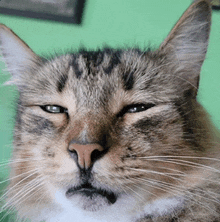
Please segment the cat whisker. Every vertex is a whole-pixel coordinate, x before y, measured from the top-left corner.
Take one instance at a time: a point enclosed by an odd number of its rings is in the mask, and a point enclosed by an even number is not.
[[[28,158],[26,158],[13,160],[9,160],[1,162],[0,163],[0,167],[5,166],[10,166],[11,164],[15,164],[24,162],[33,161],[41,161],[44,159],[40,158],[42,159],[37,158],[39,159],[30,158],[32,157]]]
[[[34,170],[32,170],[25,172],[21,174],[19,174],[15,176],[9,178],[5,180],[0,182],[0,184],[1,184],[5,183],[9,181],[13,181],[15,179],[30,173],[33,172],[37,171],[36,170],[35,168]]]
[[[21,199],[31,192],[35,186],[39,184],[39,182],[42,182],[38,179],[42,177],[39,176],[37,177],[26,184],[22,186],[22,187],[15,195],[8,199],[7,203],[4,205],[2,209],[5,210],[7,207],[12,206],[12,203],[19,203]],[[24,193],[25,191],[25,195],[23,195]]]
[[[37,192],[39,192],[38,186],[39,187],[43,186],[42,185],[42,181],[36,180],[37,181],[32,180],[29,184],[24,186],[17,194],[7,201],[9,202],[3,206],[2,209],[4,212],[5,210],[9,213],[6,214],[5,212],[5,216],[6,216],[12,212],[13,212],[13,206],[10,204],[17,204],[21,205],[24,201],[28,199],[32,196]],[[15,197],[17,199],[14,201]],[[28,197],[26,198],[25,198],[26,196]],[[28,196],[26,195],[30,195]]]
[[[19,186],[17,182],[16,187],[13,187],[13,191],[14,193],[17,189],[18,190],[20,191],[16,193],[12,198],[16,197],[17,196],[21,193],[22,193],[22,190],[25,190],[29,185],[30,184],[33,182],[34,183],[36,179],[36,181],[39,179],[36,178],[30,181],[24,185],[25,184],[19,184]],[[21,189],[19,188],[22,187]]]
[[[216,202],[214,203],[220,204],[220,202],[209,198],[205,197],[201,195],[196,194],[198,193],[193,193],[184,189],[184,186],[180,187],[178,186],[174,186],[173,184],[160,181],[157,180],[147,179],[138,178],[137,181],[139,181],[140,180],[145,182],[144,184],[150,187],[152,187],[163,191],[166,192],[170,193],[172,196],[175,192],[175,195],[180,196],[182,196],[185,192],[186,196],[183,198],[187,199],[185,200],[194,201],[195,196],[201,198],[211,201]],[[211,210],[216,213],[214,210],[209,207],[208,207],[200,201],[201,202],[198,202],[200,205],[209,210]],[[153,184],[148,184],[151,183]],[[178,189],[181,188],[183,189]]]
[[[38,192],[40,191],[36,189],[40,187],[42,187],[42,179],[41,181],[37,180],[35,184],[31,184],[31,186],[29,186],[26,190],[25,188],[25,193],[22,197],[21,195],[20,198],[16,199],[17,200],[12,202],[14,203],[18,203],[20,204],[30,198]],[[31,195],[28,194],[32,193],[31,194]],[[26,196],[26,200],[25,198]]]
[[[158,181],[155,180],[153,181],[149,179],[136,178],[132,178],[133,181],[136,182],[140,183],[145,186],[162,191],[163,192],[168,193],[172,195],[176,194],[174,195],[177,196],[181,196],[183,192],[182,191],[177,189],[171,184],[171,186],[169,186],[162,184],[158,184]],[[148,192],[148,190],[146,189],[142,189],[146,192]]]
[[[12,190],[16,189],[17,186],[21,184],[21,186],[23,186],[22,182],[28,179],[36,174],[38,174],[38,172],[35,168],[35,170],[28,171],[27,173],[24,173],[24,175],[26,174],[30,174],[28,175],[22,179],[14,185],[8,189],[7,188],[7,192],[3,193],[5,194],[1,196],[0,201],[1,201],[7,196],[9,192],[14,191]],[[19,175],[18,176],[19,178]]]
[[[170,160],[166,158],[170,158],[168,157],[164,157],[168,160],[163,160],[154,158],[142,157],[138,157],[136,158],[142,159],[146,159],[148,160],[161,162],[172,163],[178,165],[190,167],[192,168],[205,169],[213,172],[220,173],[220,171],[215,168],[213,168],[213,167],[202,164],[197,163],[190,161],[183,160],[179,159],[170,159]],[[205,158],[208,160],[215,160],[219,161],[219,159],[211,158]],[[194,158],[197,159],[199,158]]]
[[[131,192],[135,194],[140,200],[144,201],[144,197],[140,195],[140,194],[130,187],[126,185],[125,185],[127,189],[131,190]]]
[[[212,167],[204,165],[205,164],[201,164],[189,161],[183,160],[175,159],[175,161],[171,160],[168,160],[165,162],[172,163],[180,165],[187,166],[200,169],[206,169],[210,171],[220,173],[220,171]]]
[[[179,171],[179,174],[168,174],[170,175],[174,175],[178,176],[178,178],[173,177],[177,180],[184,181],[184,179],[180,179],[179,177],[181,177],[181,178],[185,177],[195,179],[201,180],[206,182],[210,182],[215,184],[219,184],[220,186],[220,182],[215,181],[208,178],[202,177],[201,175],[197,175],[199,176],[192,174],[194,175],[187,174],[183,172]],[[157,166],[158,169],[168,170],[170,171],[174,171],[178,172],[178,171],[172,168],[164,167],[159,167]]]
[[[44,188],[43,189],[42,184],[39,184],[39,187],[38,185],[35,189],[34,187],[35,191],[30,194],[26,199],[22,200],[22,202],[27,201],[25,200],[29,199],[35,195],[36,209],[39,204],[40,206],[40,202],[45,198],[45,196],[41,194],[41,189],[43,192]],[[38,198],[36,200],[36,193],[38,194]],[[31,210],[27,211],[30,212],[30,211]]]
[[[156,174],[158,175],[165,176],[172,179],[176,181],[182,182],[186,181],[184,179],[183,177],[191,178],[190,177],[193,179],[197,178],[199,180],[206,181],[204,182],[209,182],[213,183],[218,184],[220,185],[220,182],[211,180],[212,179],[206,178],[192,174],[191,176],[190,174],[178,173],[179,174],[164,172],[160,172],[151,170],[141,169],[131,168],[127,168],[135,171],[143,172],[149,174]],[[165,170],[173,170],[172,168],[160,167],[157,166],[157,168],[161,168]],[[182,177],[183,179],[181,179]]]
[[[161,156],[154,156],[142,157],[138,157],[136,158],[147,159],[151,159],[154,158],[152,159],[161,158],[163,159],[164,158],[181,158],[185,159],[183,158],[188,159],[196,159],[216,161],[220,162],[220,159],[216,158],[207,157],[193,156],[180,156],[168,155],[165,155]]]
[[[136,180],[135,182],[131,180],[133,179],[132,178],[128,178],[124,176],[123,175],[123,180],[128,182],[129,184],[132,183],[132,185],[140,189],[142,189],[141,187],[138,187],[136,183],[135,184]],[[127,192],[123,187],[124,185],[127,189],[128,188],[131,190],[131,189],[127,183],[123,183],[122,189],[127,193]],[[156,194],[154,194],[149,191],[148,191],[150,194],[154,195]],[[135,191],[134,193],[137,194]],[[144,191],[147,191],[145,190],[143,189]],[[133,192],[133,189],[132,191]]]
[[[136,171],[146,173],[155,174],[168,176],[171,174],[169,173],[159,172],[157,171],[145,169],[140,169],[129,167],[125,167],[125,169]],[[176,174],[174,175],[178,175],[180,174]]]

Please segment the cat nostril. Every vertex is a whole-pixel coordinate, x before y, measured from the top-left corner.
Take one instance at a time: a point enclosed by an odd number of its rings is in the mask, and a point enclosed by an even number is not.
[[[77,156],[77,152],[73,149],[68,149],[68,151],[72,154],[76,154]]]
[[[102,156],[103,152],[100,151],[96,149],[97,150],[94,150],[91,154],[91,161],[94,162]]]
[[[74,150],[72,150],[68,149],[68,151],[72,159],[73,158],[76,162],[77,160],[78,156],[77,158],[77,152]]]

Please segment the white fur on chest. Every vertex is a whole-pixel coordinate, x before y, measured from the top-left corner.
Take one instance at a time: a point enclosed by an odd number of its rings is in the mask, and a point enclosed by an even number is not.
[[[168,215],[175,211],[177,209],[181,209],[183,206],[184,198],[182,197],[173,197],[171,198],[164,198],[157,200],[150,204],[147,204],[144,208],[143,212],[140,214],[139,219],[142,218],[143,218],[148,215],[150,215],[154,217],[156,217],[164,215]]]
[[[101,210],[94,212],[85,211],[76,206],[73,206],[72,202],[65,198],[62,194],[58,192],[56,196],[56,205],[60,207],[56,207],[52,210],[46,210],[45,214],[48,216],[43,215],[47,222],[116,222],[114,221],[121,222],[134,222],[143,217],[147,215],[158,216],[171,213],[177,208],[181,207],[183,203],[183,198],[166,198],[154,201],[153,203],[142,206],[138,206],[138,200],[133,197],[129,197],[125,196],[117,200],[117,202],[111,206],[106,207]]]

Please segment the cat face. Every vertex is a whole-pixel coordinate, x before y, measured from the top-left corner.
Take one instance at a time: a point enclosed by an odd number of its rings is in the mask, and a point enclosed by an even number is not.
[[[206,125],[202,119],[205,115],[196,98],[200,69],[206,53],[210,24],[210,6],[207,1],[197,1],[184,14],[158,50],[144,52],[137,49],[120,50],[112,49],[106,49],[94,51],[81,51],[47,60],[37,56],[11,31],[2,24],[0,32],[2,51],[12,77],[11,82],[17,85],[20,95],[18,103],[14,139],[14,148],[9,197],[9,204],[16,208],[21,216],[33,218],[46,208],[66,207],[62,204],[68,202],[68,206],[79,209],[85,212],[97,212],[110,209],[115,206],[120,207],[121,201],[131,198],[133,202],[129,208],[136,212],[148,203],[168,197],[181,196],[187,188],[192,188],[200,179],[192,180],[192,175],[199,174],[198,170],[180,161],[188,161],[187,157],[204,156],[208,146],[211,142],[211,137]],[[199,164],[201,160],[193,159],[192,163]],[[26,189],[28,198],[23,198],[23,193]],[[177,190],[180,184],[184,189]],[[176,192],[170,192],[171,186]],[[16,184],[20,184],[17,188],[13,189]],[[14,200],[16,195],[20,201]]]
[[[84,208],[93,210],[98,201],[100,207],[100,198],[103,199],[103,204],[113,204],[122,193],[129,193],[137,187],[142,187],[144,181],[140,179],[144,174],[151,180],[158,180],[159,174],[168,173],[178,167],[167,163],[167,170],[164,169],[164,162],[157,163],[154,159],[148,160],[148,156],[164,156],[183,152],[186,148],[183,135],[184,120],[181,115],[176,104],[179,98],[178,90],[169,86],[173,76],[164,78],[165,65],[160,64],[152,59],[153,53],[143,54],[136,50],[122,51],[106,50],[101,52],[80,53],[76,55],[69,55],[57,58],[53,61],[43,63],[41,68],[33,73],[33,78],[26,80],[29,82],[20,96],[15,133],[18,152],[16,158],[34,160],[18,163],[19,173],[25,173],[31,169],[36,170],[36,177],[40,176],[49,185],[65,191],[67,198],[75,200],[74,196],[84,196],[88,193],[87,189],[96,190],[95,194],[91,194],[91,198],[85,198],[85,203],[80,199],[80,203]],[[187,148],[188,155],[192,155],[192,150]],[[156,170],[158,174],[149,173]],[[113,58],[117,64],[112,63]],[[19,142],[22,144],[20,149]]]

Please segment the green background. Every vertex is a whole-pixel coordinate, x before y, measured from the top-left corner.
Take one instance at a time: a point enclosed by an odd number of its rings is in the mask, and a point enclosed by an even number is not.
[[[84,12],[82,25],[67,24],[56,22],[47,21],[13,16],[0,15],[0,22],[8,26],[19,36],[38,54],[43,55],[52,54],[55,52],[63,52],[70,49],[75,50],[82,45],[90,49],[94,49],[102,46],[106,44],[113,47],[130,47],[135,46],[146,47],[150,45],[157,48],[167,35],[175,23],[184,11],[190,4],[192,0],[100,0],[87,0]],[[206,60],[202,69],[198,98],[209,113],[216,126],[220,129],[220,27],[220,11],[213,11],[213,22],[210,39],[210,43]],[[0,77],[0,162],[8,160],[11,152],[14,118],[15,113],[13,103],[17,94],[15,87],[2,85],[9,77],[5,72],[1,72]],[[6,178],[8,172],[4,167],[0,167],[1,178]]]

